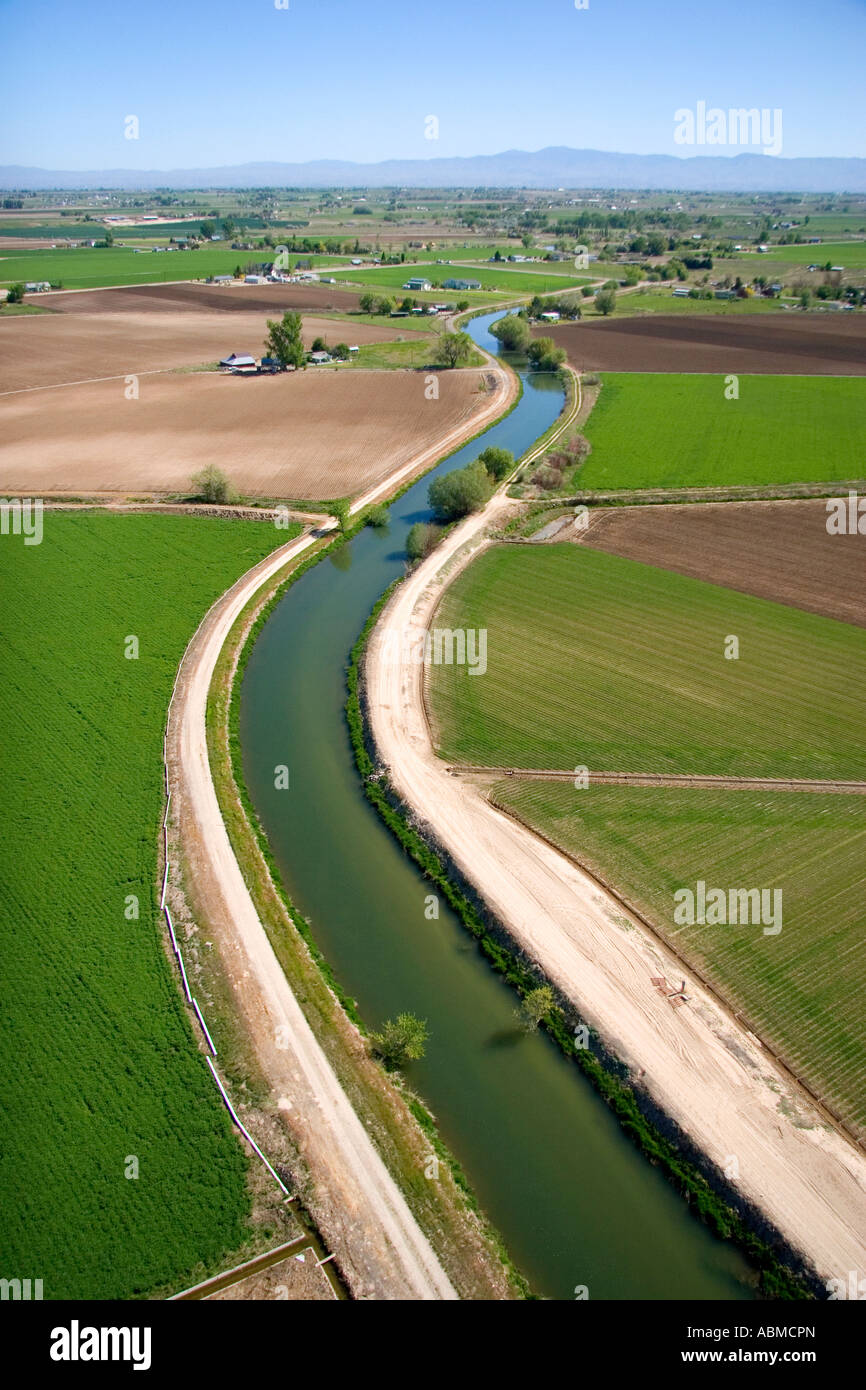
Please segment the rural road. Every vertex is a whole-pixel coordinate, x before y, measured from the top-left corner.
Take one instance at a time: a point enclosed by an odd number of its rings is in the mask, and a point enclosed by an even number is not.
[[[234,622],[252,596],[272,576],[315,543],[309,533],[285,545],[246,574],[210,610],[183,657],[168,724],[166,755],[174,824],[182,824],[191,882],[207,903],[207,928],[221,946],[237,1002],[256,1050],[258,1064],[314,1180],[316,1196],[312,1204],[318,1222],[357,1297],[381,1299],[457,1299],[457,1293],[351,1105],[288,984],[242,876],[221,815],[207,755],[206,716],[208,693],[217,660]],[[517,389],[513,376],[496,366],[497,383],[479,412],[434,447],[418,454],[388,480],[355,501],[354,513],[395,489],[398,485],[503,412]]]
[[[365,665],[366,694],[372,737],[397,793],[430,830],[513,937],[648,1089],[654,1100],[722,1171],[732,1176],[744,1198],[757,1205],[824,1279],[845,1278],[851,1269],[866,1274],[866,1157],[817,1113],[805,1093],[775,1065],[765,1050],[633,915],[566,856],[490,804],[474,779],[453,776],[433,751],[423,698],[423,666],[411,660],[447,584],[486,544],[485,529],[507,515],[508,501],[499,491],[484,511],[464,519],[395,592],[371,635]],[[652,976],[686,977],[690,1003],[676,1011],[651,985]]]

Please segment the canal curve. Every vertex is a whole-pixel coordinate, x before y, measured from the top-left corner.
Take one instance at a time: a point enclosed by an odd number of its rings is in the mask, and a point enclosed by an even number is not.
[[[292,585],[262,628],[246,666],[241,693],[240,730],[245,779],[289,895],[311,924],[316,942],[371,1029],[403,1009],[426,1019],[430,1033],[426,1058],[411,1064],[407,1076],[437,1118],[443,1138],[461,1163],[478,1197],[536,1294],[570,1300],[584,1287],[591,1299],[743,1299],[753,1297],[753,1277],[741,1255],[697,1222],[664,1178],[639,1154],[585,1078],[543,1034],[524,1034],[515,1018],[516,996],[486,963],[473,940],[444,903],[433,921],[424,912],[431,886],[400,848],[362,793],[344,720],[345,674],[349,651],[378,597],[404,571],[406,535],[413,522],[430,519],[426,490],[433,475],[467,464],[490,443],[522,455],[560,414],[565,396],[556,378],[535,376],[518,363],[524,392],[513,412],[413,485],[391,508],[388,530],[366,529]],[[471,320],[468,330],[478,344],[495,353],[499,345],[487,330],[500,313]],[[274,789],[273,768],[280,763],[290,768],[290,792]]]

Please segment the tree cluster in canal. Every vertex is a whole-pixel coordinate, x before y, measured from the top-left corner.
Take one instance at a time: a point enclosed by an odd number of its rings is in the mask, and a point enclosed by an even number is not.
[[[454,521],[484,506],[492,494],[495,484],[505,478],[514,467],[514,457],[510,450],[489,446],[471,463],[465,467],[437,477],[431,483],[428,489],[428,502],[438,521],[444,522]]]

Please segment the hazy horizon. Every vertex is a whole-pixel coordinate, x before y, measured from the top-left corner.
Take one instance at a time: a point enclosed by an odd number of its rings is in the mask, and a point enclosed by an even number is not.
[[[389,0],[368,11],[355,0],[283,0],[250,0],[241,8],[225,0],[184,7],[155,0],[144,10],[92,0],[84,9],[52,0],[35,7],[20,0],[0,4],[0,33],[6,54],[31,59],[5,65],[7,93],[0,164],[59,171],[211,169],[251,162],[309,163],[324,159],[361,163],[479,156],[560,146],[616,154],[730,157],[762,151],[759,142],[684,147],[675,139],[675,113],[684,109],[754,109],[779,114],[781,158],[858,157],[866,145],[860,57],[866,10],[861,0],[825,0],[819,26],[832,44],[832,59],[810,64],[807,83],[802,79],[817,12],[801,0],[773,0],[757,9],[737,0],[722,13],[702,13],[680,0],[653,12],[635,0],[580,0],[501,1],[495,6],[443,0],[432,13]]]

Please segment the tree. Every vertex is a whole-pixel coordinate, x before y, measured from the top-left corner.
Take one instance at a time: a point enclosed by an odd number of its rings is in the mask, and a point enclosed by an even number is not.
[[[514,466],[514,456],[510,450],[494,446],[489,446],[478,456],[478,460],[483,464],[489,476],[498,482],[503,480],[512,470]]]
[[[414,561],[422,559],[429,555],[436,545],[441,534],[441,528],[431,523],[417,522],[411,527],[407,537],[406,547],[408,558]]]
[[[455,368],[467,361],[473,350],[474,345],[468,333],[464,332],[444,333],[440,338],[436,355],[438,363],[449,368]]]
[[[416,1060],[424,1057],[428,1035],[426,1021],[421,1020],[411,1013],[401,1013],[395,1018],[386,1021],[381,1032],[371,1034],[371,1039],[375,1053],[382,1058],[388,1068],[404,1066],[408,1060]]]
[[[658,232],[650,234],[647,240],[647,251],[650,256],[659,256],[663,254],[667,248],[667,241],[664,235]]]
[[[483,464],[478,459],[463,469],[454,470],[433,480],[428,489],[428,501],[437,518],[444,521],[454,520],[480,508],[488,501],[492,491],[492,483]]]
[[[265,341],[265,347],[268,355],[277,359],[284,367],[288,366],[301,367],[306,359],[301,335],[302,325],[301,315],[294,311],[286,311],[281,321],[267,320],[268,335]]]
[[[328,347],[326,341],[323,337],[318,336],[312,341],[311,352],[328,352]]]
[[[564,363],[567,355],[565,349],[558,347],[550,337],[542,337],[534,340],[529,346],[527,352],[530,362],[535,369],[541,371],[555,371]]]
[[[25,295],[25,284],[22,282],[17,282],[9,286],[6,297],[6,303],[9,304],[23,303]]]
[[[389,297],[382,297],[377,300],[376,313],[382,316],[390,316],[394,306],[393,300]]]
[[[331,348],[331,354],[333,358],[344,361],[349,359],[350,355],[348,344],[340,343]]]
[[[366,524],[376,529],[383,529],[388,526],[390,519],[389,511],[387,505],[383,504],[375,504],[367,510],[365,518]]]
[[[595,302],[598,312],[604,316],[608,316],[614,311],[616,304],[616,291],[612,289],[602,289],[595,295]]]
[[[229,240],[234,236],[237,229],[237,224],[234,218],[228,216],[222,220],[222,229],[225,239]]]
[[[348,499],[338,499],[330,505],[330,513],[334,516],[338,523],[339,529],[344,534],[348,531],[351,523],[350,504]]]
[[[492,325],[490,331],[498,340],[505,349],[511,351],[525,351],[531,340],[531,330],[528,320],[512,312]]]
[[[550,986],[544,985],[531,990],[522,999],[518,1015],[527,1031],[534,1031],[542,1020],[551,1010],[555,1004],[553,992]]]
[[[379,300],[377,296],[371,292],[367,292],[359,298],[359,308],[363,313],[372,315],[376,313]]]
[[[202,237],[208,240],[215,234],[215,222],[207,220],[202,222],[199,229]]]
[[[196,495],[202,498],[205,502],[219,504],[226,504],[236,500],[237,495],[234,491],[227,476],[216,465],[209,465],[192,477],[191,484],[196,491]]]

